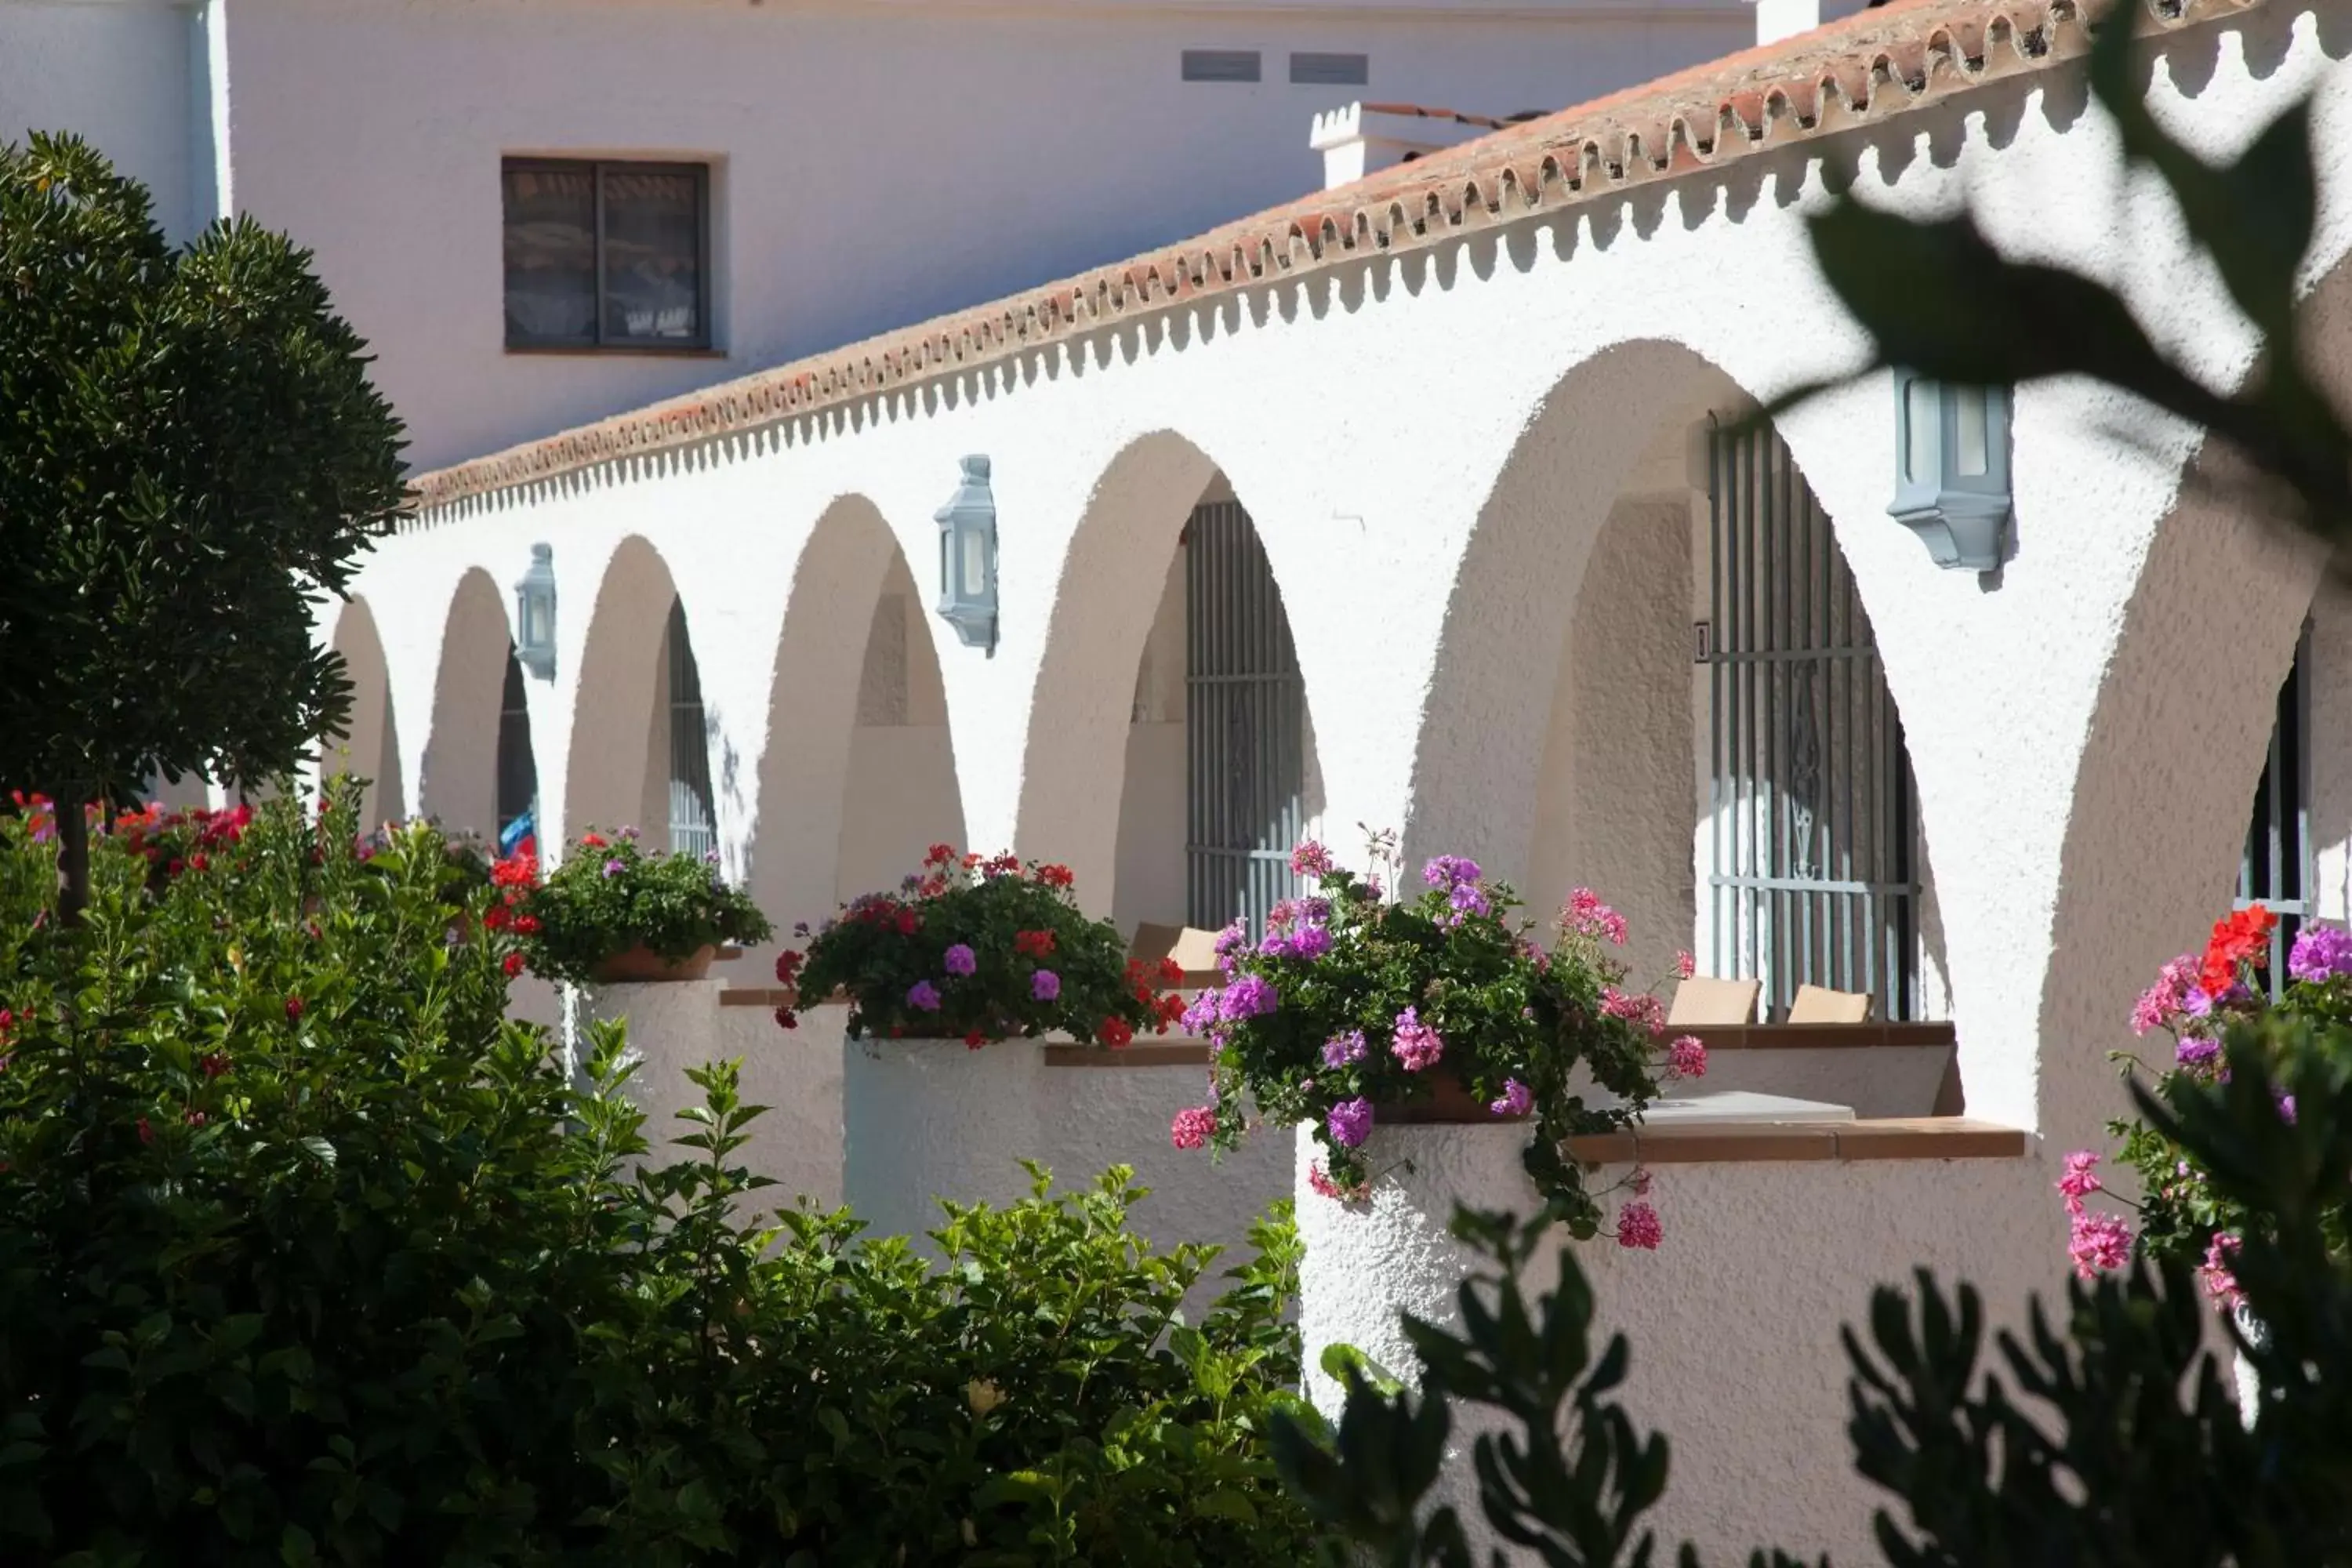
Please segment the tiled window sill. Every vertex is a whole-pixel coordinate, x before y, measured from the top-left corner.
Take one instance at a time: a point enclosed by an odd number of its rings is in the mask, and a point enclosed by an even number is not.
[[[2025,1156],[2029,1141],[2022,1131],[1961,1117],[1928,1117],[1644,1130],[1571,1139],[1569,1146],[1571,1155],[1583,1163],[1656,1165],[1680,1163],[1973,1159],[2014,1159]]]

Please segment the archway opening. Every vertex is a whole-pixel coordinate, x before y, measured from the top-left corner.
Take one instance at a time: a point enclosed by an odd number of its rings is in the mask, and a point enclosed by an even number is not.
[[[1948,1005],[1932,889],[1901,722],[1865,605],[1829,520],[1784,442],[1728,409],[1720,416],[1669,420],[1601,520],[1560,637],[1527,891],[1538,910],[1556,909],[1575,885],[1592,886],[1629,917],[1638,973],[1665,973],[1686,950],[1704,976],[1757,983],[1756,1022],[1785,1020],[1806,988],[1833,992],[1874,1020],[1910,1021],[1942,1016]]]
[[[1015,843],[1026,857],[1067,864],[1084,904],[1132,935],[1142,926],[1219,928],[1234,920],[1261,923],[1274,902],[1296,890],[1287,858],[1295,842],[1319,830],[1322,788],[1310,715],[1280,586],[1257,520],[1211,458],[1181,435],[1160,430],[1129,444],[1097,480],[1060,570],[1024,746]]]
[[[540,816],[537,771],[523,669],[510,643],[506,656],[497,740],[495,807],[498,842],[502,852],[511,852],[526,839],[536,840]]]
[[[386,657],[372,610],[362,599],[350,600],[338,619],[331,647],[342,658],[353,690],[346,732],[340,740],[330,738],[322,749],[321,775],[329,780],[347,773],[362,781],[362,822],[374,824],[404,818],[405,812],[400,747]]]
[[[904,556],[892,540],[881,579],[874,590],[855,689],[856,703],[839,800],[839,827],[834,896],[841,903],[870,891],[895,887],[919,865],[929,845],[941,842],[962,847],[964,827],[941,670],[927,617],[927,605]]]
[[[1320,830],[1321,784],[1300,668],[1280,589],[1254,520],[1221,474],[1203,489],[1182,521],[1137,659],[1119,792],[1112,919],[1130,934],[1145,925],[1219,929],[1236,920],[1256,931],[1276,902],[1299,890],[1287,861],[1295,844]]]

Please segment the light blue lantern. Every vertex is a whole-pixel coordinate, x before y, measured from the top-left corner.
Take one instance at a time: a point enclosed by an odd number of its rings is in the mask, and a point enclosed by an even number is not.
[[[993,648],[997,633],[996,511],[991,487],[991,462],[986,456],[968,456],[961,459],[961,481],[953,498],[934,515],[940,532],[940,596],[936,613],[954,626],[965,646]]]
[[[1919,534],[1937,565],[1982,572],[1996,569],[2001,563],[2012,503],[2011,486],[2011,395],[2008,388],[1959,386],[1899,369],[1893,374],[1896,408],[1898,484],[1889,514]]]
[[[516,597],[518,635],[516,655],[520,663],[534,676],[544,680],[553,680],[556,663],[556,585],[551,565],[551,546],[543,542],[531,545],[531,563],[524,575],[512,585]]]

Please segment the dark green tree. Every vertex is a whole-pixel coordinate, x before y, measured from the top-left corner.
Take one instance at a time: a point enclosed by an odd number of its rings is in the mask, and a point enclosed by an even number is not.
[[[241,216],[174,248],[154,223],[147,193],[79,139],[40,135],[0,149],[0,777],[58,803],[62,917],[76,920],[88,897],[83,802],[131,798],[157,775],[255,781],[293,770],[320,735],[341,733],[352,695],[339,658],[311,645],[310,607],[322,594],[346,591],[355,558],[390,528],[404,504],[400,423],[368,379],[363,342],[332,310],[307,251]]]

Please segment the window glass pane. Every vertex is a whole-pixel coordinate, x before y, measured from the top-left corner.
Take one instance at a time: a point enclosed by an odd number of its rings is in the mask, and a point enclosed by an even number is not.
[[[1905,420],[1906,429],[1905,479],[1916,482],[1936,482],[1940,477],[1937,470],[1937,424],[1939,414],[1936,383],[1916,378],[1906,384]]]
[[[985,538],[978,528],[967,527],[960,529],[962,546],[961,595],[968,601],[980,599],[986,590]]]
[[[506,334],[509,342],[589,342],[594,337],[593,191],[588,164],[566,166],[506,166],[503,174]]]
[[[1957,396],[1956,471],[1961,478],[1983,478],[1989,468],[1988,434],[1988,403],[1991,394],[1986,388],[1960,388]]]
[[[698,196],[700,182],[692,172],[651,171],[608,165],[604,171],[604,331],[606,342],[695,342],[702,337]]]

